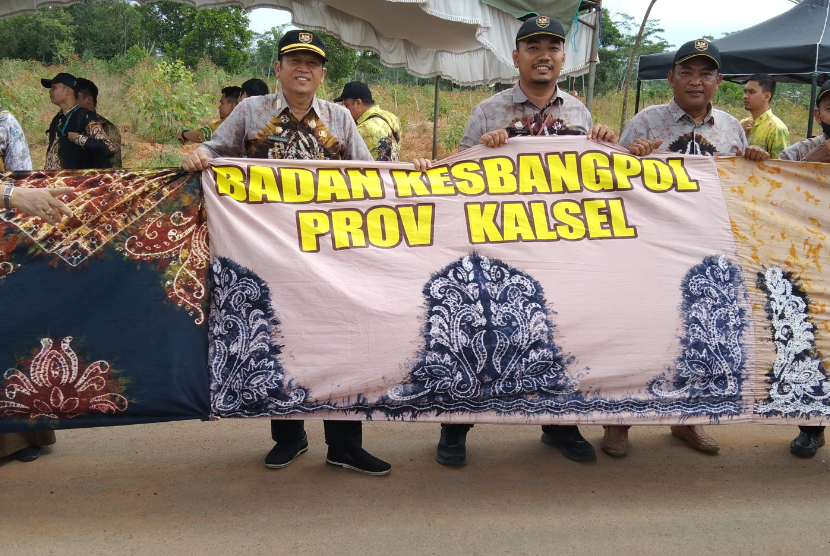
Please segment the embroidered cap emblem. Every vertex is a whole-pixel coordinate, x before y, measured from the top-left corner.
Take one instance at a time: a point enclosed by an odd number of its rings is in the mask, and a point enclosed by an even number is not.
[[[695,42],[695,48],[699,51],[704,51],[708,50],[709,44],[707,41],[703,40],[699,40]]]
[[[541,16],[536,19],[536,23],[538,27],[545,28],[549,26],[550,24],[550,18],[546,16]]]
[[[312,34],[310,33],[304,32],[299,34],[299,41],[305,43],[311,43],[312,41]]]

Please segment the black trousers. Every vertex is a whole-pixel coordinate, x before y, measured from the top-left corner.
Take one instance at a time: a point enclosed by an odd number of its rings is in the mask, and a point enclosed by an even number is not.
[[[825,428],[825,426],[799,426],[799,429],[803,432],[814,434],[816,434],[824,432]]]
[[[345,450],[362,447],[362,421],[324,420],[325,443],[336,450]],[[271,433],[273,441],[279,443],[283,442],[288,443],[299,441],[303,437],[304,429],[304,420],[271,420]]]
[[[441,426],[442,428],[446,428],[450,430],[461,431],[468,431],[475,425],[469,424],[454,424],[442,423]],[[553,433],[560,432],[564,429],[571,426],[559,425],[542,425],[543,432],[549,433]],[[576,426],[572,426],[572,427],[576,428]]]

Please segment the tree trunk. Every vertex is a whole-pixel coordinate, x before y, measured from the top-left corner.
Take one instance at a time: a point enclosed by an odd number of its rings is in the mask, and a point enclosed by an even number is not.
[[[622,134],[626,121],[627,112],[628,96],[630,88],[631,79],[638,49],[641,42],[652,8],[657,0],[651,0],[644,17],[637,37],[633,46],[629,62],[623,93],[623,99],[622,112],[620,126],[620,134]]]

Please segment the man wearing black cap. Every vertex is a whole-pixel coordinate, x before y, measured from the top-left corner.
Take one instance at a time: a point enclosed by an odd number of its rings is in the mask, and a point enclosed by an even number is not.
[[[111,168],[111,158],[115,153],[115,149],[106,134],[97,115],[77,105],[78,79],[67,73],[60,73],[52,79],[41,79],[42,86],[50,89],[50,101],[61,109],[52,121],[48,131],[49,145],[47,150],[45,170],[73,169],[104,168]]]
[[[245,99],[228,117],[209,140],[185,157],[181,166],[187,171],[197,171],[209,167],[209,158],[246,156],[253,158],[373,161],[349,112],[343,107],[317,98],[316,93],[326,74],[325,42],[312,31],[293,30],[286,33],[278,44],[279,56],[273,67],[282,87],[279,93]],[[361,421],[324,421],[326,441],[328,447],[327,463],[373,475],[384,475],[390,472],[391,466],[362,449],[362,432]],[[275,420],[271,422],[272,438],[277,443],[265,458],[266,468],[285,468],[309,447],[302,420]]]
[[[804,161],[830,163],[830,79],[822,85],[818,94],[814,111],[814,119],[820,124],[823,131],[821,135],[801,141],[782,151],[779,155],[779,160]]]
[[[702,156],[735,155],[756,161],[769,159],[769,154],[762,148],[748,145],[746,136],[738,120],[725,112],[713,108],[711,101],[723,78],[720,73],[721,59],[717,47],[703,38],[683,44],[675,55],[673,67],[668,74],[668,80],[674,95],[669,104],[648,107],[633,117],[621,135],[620,144],[637,156],[646,156],[661,146],[671,152]],[[699,426],[671,426],[672,435],[684,441],[694,449],[707,453],[717,453],[719,444]],[[628,453],[628,427],[607,426],[601,445],[604,452],[612,456],[622,457]]]
[[[516,49],[513,53],[514,66],[519,69],[519,83],[512,88],[501,92],[477,105],[468,120],[459,151],[481,144],[491,147],[502,147],[512,136],[529,136],[584,135],[600,141],[616,142],[616,136],[607,126],[593,123],[592,117],[585,105],[558,87],[557,80],[565,62],[564,42],[565,34],[560,22],[545,16],[525,20],[516,37]],[[544,425],[542,442],[561,450],[564,456],[575,461],[590,461],[596,459],[595,449],[583,438],[577,426]],[[472,424],[442,424],[441,435],[435,459],[445,465],[463,465],[467,463],[466,436]],[[417,169],[422,170],[432,166],[430,161],[421,159],[415,163]]]
[[[380,161],[400,161],[400,144],[401,130],[398,118],[393,114],[380,108],[375,102],[367,85],[357,80],[346,84],[341,95],[334,99],[334,103],[340,103],[347,108],[356,122],[358,130],[375,160]]]

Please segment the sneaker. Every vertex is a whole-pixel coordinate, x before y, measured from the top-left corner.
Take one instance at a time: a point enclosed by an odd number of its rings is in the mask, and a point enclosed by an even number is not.
[[[672,435],[684,441],[693,448],[701,452],[713,454],[719,452],[719,444],[709,435],[705,432],[702,426],[693,426],[684,425],[680,426],[671,426],[670,429]]]
[[[336,450],[329,446],[326,463],[330,465],[338,466],[357,471],[369,475],[378,476],[390,474],[391,469],[391,465],[373,456],[362,448],[352,447],[346,450]]]
[[[15,452],[14,456],[18,461],[23,462],[30,462],[35,460],[39,458],[41,454],[41,447],[37,446],[30,446]]]
[[[564,426],[546,425],[542,427],[543,433],[541,440],[548,445],[560,449],[565,457],[574,461],[591,461],[596,460],[596,453],[592,445],[582,437],[577,426]]]
[[[790,448],[792,454],[800,457],[807,458],[815,456],[819,447],[825,446],[825,439],[824,432],[816,433],[801,431],[799,435],[792,441]]]
[[[466,450],[466,437],[469,427],[462,425],[442,425],[440,441],[437,447],[436,460],[443,465],[456,466],[463,466],[467,464],[468,460]]]
[[[265,459],[265,467],[272,469],[280,469],[288,466],[300,455],[308,450],[308,444],[307,435],[304,431],[302,438],[296,442],[287,443],[283,442],[277,443],[267,455]]]
[[[628,427],[624,426],[605,426],[604,435],[601,444],[601,448],[607,455],[615,457],[622,457],[627,455],[628,451]]]

